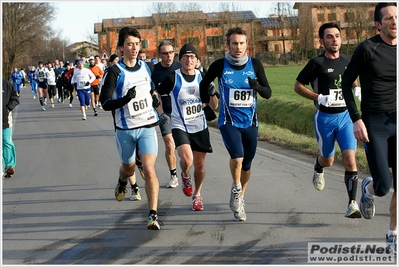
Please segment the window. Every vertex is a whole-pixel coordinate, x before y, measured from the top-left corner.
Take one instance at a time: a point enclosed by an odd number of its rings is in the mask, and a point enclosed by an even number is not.
[[[329,13],[328,16],[328,21],[336,21],[336,13]]]
[[[317,17],[319,22],[323,22],[324,20],[324,13],[322,14],[317,14]]]
[[[163,30],[171,30],[172,27],[171,26],[169,23],[165,23],[163,26]]]
[[[186,43],[189,43],[193,45],[198,45],[199,43],[199,38],[195,36],[188,36],[186,39]]]
[[[141,42],[141,47],[144,48],[148,48],[149,46],[149,40],[147,39],[143,39]]]
[[[211,22],[206,24],[206,28],[220,28],[221,26],[222,25],[218,22]]]
[[[354,13],[352,12],[346,12],[344,18],[346,23],[347,22],[353,22],[355,17]]]
[[[211,48],[221,48],[223,44],[223,36],[208,36],[207,39],[207,45]]]

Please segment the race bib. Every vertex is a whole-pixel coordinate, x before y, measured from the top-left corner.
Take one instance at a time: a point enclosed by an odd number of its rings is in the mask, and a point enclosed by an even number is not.
[[[136,97],[137,98],[133,98],[127,105],[131,119],[132,118],[146,117],[144,116],[152,111],[152,101],[150,101],[148,97],[144,97],[140,99]]]
[[[203,116],[202,105],[202,103],[189,103],[185,102],[185,104],[182,104],[181,107],[183,118],[185,122],[190,121]]]
[[[244,107],[251,107],[253,104],[253,94],[254,90],[250,89],[241,89],[231,88],[229,91],[229,106],[231,107],[235,107],[239,108]]]
[[[343,96],[341,87],[338,89],[329,89],[329,93],[332,98],[332,102],[330,107],[346,107],[346,103]]]
[[[78,87],[83,88],[81,87],[85,87],[86,81],[84,80],[79,80],[78,83]]]

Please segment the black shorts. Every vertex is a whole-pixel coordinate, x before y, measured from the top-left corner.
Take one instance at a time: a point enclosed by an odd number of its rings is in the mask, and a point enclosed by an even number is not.
[[[209,132],[207,127],[205,130],[195,133],[186,133],[186,132],[179,129],[172,129],[172,134],[176,147],[178,147],[181,145],[185,144],[189,144],[192,150],[195,151],[199,152],[212,153],[213,151],[211,146]]]
[[[100,92],[99,87],[98,85],[93,85],[95,86],[91,86],[91,92],[95,94],[95,95],[99,95],[99,90]]]
[[[48,84],[44,82],[38,82],[38,88],[48,89],[46,88],[48,88]]]

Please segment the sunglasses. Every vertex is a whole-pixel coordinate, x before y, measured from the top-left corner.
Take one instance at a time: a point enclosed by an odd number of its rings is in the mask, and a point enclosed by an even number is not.
[[[160,53],[163,55],[174,54],[174,51],[165,51]]]

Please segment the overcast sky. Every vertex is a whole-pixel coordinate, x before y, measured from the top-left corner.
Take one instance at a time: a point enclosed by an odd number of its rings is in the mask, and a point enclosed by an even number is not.
[[[135,1],[62,1],[53,3],[56,9],[56,14],[53,26],[54,31],[58,32],[62,31],[61,36],[65,39],[70,39],[68,45],[76,42],[85,41],[90,41],[90,36],[97,38],[97,35],[94,35],[94,23],[100,23],[105,19],[136,16],[135,17],[149,16],[152,14],[150,9],[153,2]],[[273,2],[259,1],[229,1],[228,3],[233,3],[234,7],[243,10],[252,10],[257,17],[266,17],[273,12]],[[203,7],[204,12],[218,11],[219,2],[205,1],[200,1]]]

